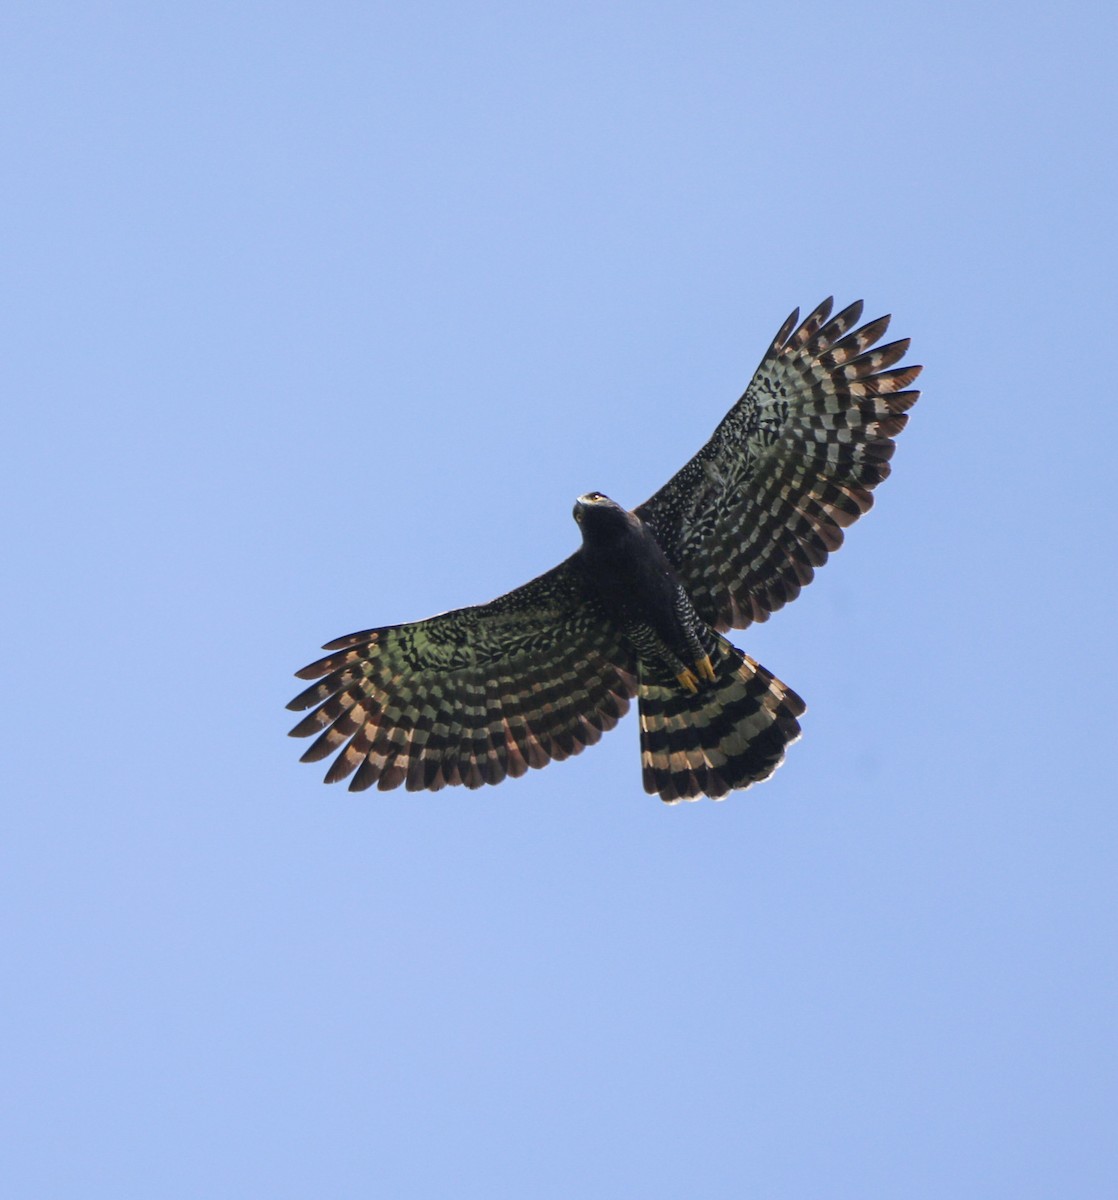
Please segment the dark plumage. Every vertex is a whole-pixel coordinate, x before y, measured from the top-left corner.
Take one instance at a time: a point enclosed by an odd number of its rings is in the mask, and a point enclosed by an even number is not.
[[[889,324],[886,316],[855,330],[862,308],[858,302],[831,319],[828,299],[797,328],[798,312],[784,323],[746,391],[699,453],[651,499],[630,513],[599,492],[580,497],[573,510],[584,540],[576,553],[551,571],[488,604],[449,612],[424,621],[363,631],[327,644],[329,655],[296,673],[315,682],[288,705],[312,711],[291,731],[293,736],[318,735],[302,760],[315,762],[338,751],[325,780],[351,777],[350,788],[438,789],[452,783],[476,788],[577,753],[612,727],[638,696],[644,787],[668,801],[726,794],[771,776],[799,731],[804,704],[793,691],[722,637],[722,631],[763,619],[795,596],[842,541],[844,529],[871,507],[871,489],[888,475],[894,441],[919,393],[906,390],[921,368],[891,369],[909,347],[904,340],[873,349]]]

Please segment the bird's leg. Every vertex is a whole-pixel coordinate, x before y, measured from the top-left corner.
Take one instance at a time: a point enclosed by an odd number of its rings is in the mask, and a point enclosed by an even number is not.
[[[707,681],[712,683],[716,682],[716,675],[709,655],[704,654],[697,660],[696,665],[698,676]]]

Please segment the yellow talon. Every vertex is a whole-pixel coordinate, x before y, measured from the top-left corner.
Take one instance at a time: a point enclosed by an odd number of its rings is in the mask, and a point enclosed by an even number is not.
[[[676,677],[678,683],[690,693],[696,693],[698,690],[698,680],[695,674],[689,668],[684,668]]]
[[[699,676],[711,683],[716,682],[716,676],[709,656],[704,655],[697,661],[696,665]]]

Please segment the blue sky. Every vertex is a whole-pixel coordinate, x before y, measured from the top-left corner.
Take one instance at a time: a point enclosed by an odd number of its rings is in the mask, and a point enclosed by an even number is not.
[[[1108,499],[1114,442],[1114,16],[1100,5],[873,5],[55,4],[47,1],[0,16],[6,364],[4,657],[9,673],[0,882],[5,1167],[12,1196],[89,1197],[1112,1197],[1118,1190],[1113,1115],[1118,1098],[1114,563]],[[666,808],[641,792],[635,717],[579,758],[484,792],[351,794],[323,787],[286,735],[294,672],[331,636],[485,600],[550,567],[577,544],[571,500],[591,488],[639,504],[697,449],[741,390],[785,314],[835,292],[912,337],[924,389],[875,509],[797,603],[736,639],[808,700],[805,735],[772,782],[723,802]]]

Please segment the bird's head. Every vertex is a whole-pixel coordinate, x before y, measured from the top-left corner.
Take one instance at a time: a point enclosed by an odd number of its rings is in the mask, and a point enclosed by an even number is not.
[[[632,517],[623,507],[601,492],[591,492],[578,497],[572,514],[582,530],[584,541],[591,537],[608,536],[610,531],[619,531],[628,527],[632,522]]]
[[[588,514],[592,512],[596,514],[604,509],[611,508],[616,509],[620,507],[606,495],[600,492],[594,491],[582,495],[576,500],[573,511],[573,516],[576,522],[582,525]],[[591,520],[596,518],[591,516]]]

